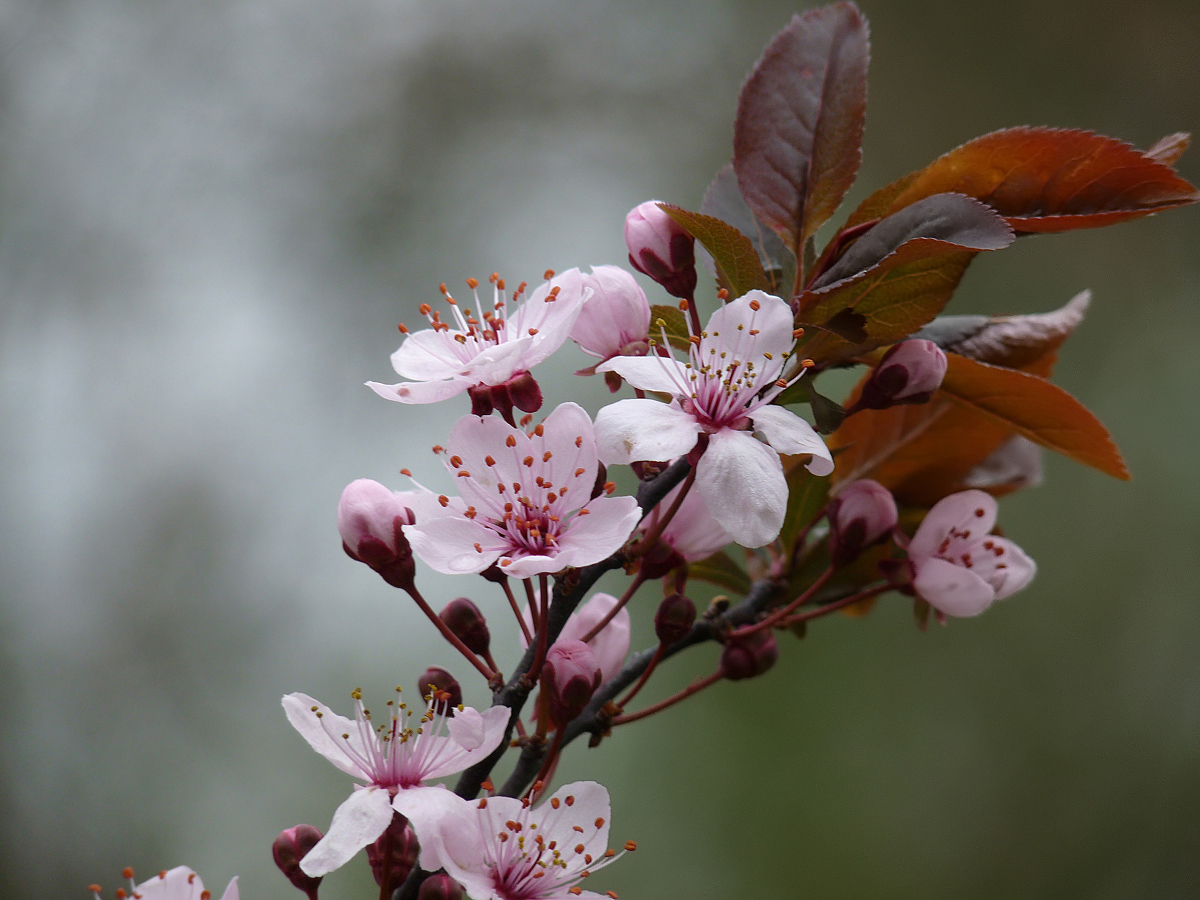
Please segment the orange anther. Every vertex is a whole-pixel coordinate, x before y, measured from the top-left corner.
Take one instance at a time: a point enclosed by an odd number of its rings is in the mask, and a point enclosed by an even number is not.
[[[550,269],[546,269],[544,273],[544,279],[549,280],[553,278],[555,274],[554,270]]]
[[[631,840],[625,842],[624,847],[625,850],[631,852],[635,851],[637,849],[637,845],[635,841]]]

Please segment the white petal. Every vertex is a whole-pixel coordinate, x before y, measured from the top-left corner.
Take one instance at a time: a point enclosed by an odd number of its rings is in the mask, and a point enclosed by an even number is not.
[[[600,784],[590,781],[581,781],[564,785],[554,792],[549,799],[542,801],[538,810],[546,820],[539,830],[546,841],[556,840],[560,846],[572,847],[581,842],[584,846],[584,852],[596,859],[601,859],[608,846],[611,809],[608,791]],[[557,814],[550,813],[555,798],[561,803]],[[601,819],[603,823],[597,828],[595,823]],[[576,831],[574,826],[581,826],[582,832]],[[567,797],[573,798],[571,804],[567,803]]]
[[[995,589],[997,600],[1006,598],[1026,587],[1034,578],[1037,568],[1035,561],[1031,558],[1018,546],[1010,540],[993,536],[986,539],[1003,553],[998,556],[985,550],[983,558],[986,563],[986,571],[979,571],[980,576]],[[982,561],[975,566],[980,569],[985,568]]]
[[[530,355],[535,346],[534,339],[527,336],[491,346],[479,353],[463,371],[463,376],[472,382],[490,385],[501,385],[518,372],[526,370],[532,366]]]
[[[472,384],[469,380],[456,380],[420,382],[406,382],[390,385],[368,381],[366,385],[385,399],[408,404],[424,404],[438,402],[455,396],[464,391]]]
[[[782,526],[786,509],[788,490],[778,453],[756,439],[748,432],[724,429],[710,436],[708,445],[697,466],[695,486],[718,521],[739,545],[750,548],[763,546],[776,538]]]
[[[977,537],[990,533],[995,523],[998,505],[992,496],[980,490],[969,490],[947,496],[934,505],[920,525],[908,548],[909,557],[914,561],[933,555],[952,530],[960,532],[965,540],[967,532]]]
[[[559,555],[533,554],[535,555],[507,557],[501,560],[501,568],[503,572],[513,578],[521,579],[540,574],[553,574],[569,567],[569,563],[563,562]],[[510,560],[506,565],[504,559]]]
[[[399,791],[392,801],[392,808],[398,813],[406,817],[417,836],[420,848],[419,866],[431,872],[444,866],[442,828],[446,819],[458,825],[470,814],[469,803],[441,785],[415,787]]]
[[[597,448],[600,460],[606,464],[627,463],[644,460],[663,461],[683,455],[694,447],[700,427],[695,418],[680,410],[649,399],[628,399],[601,408],[596,418],[595,425]]]
[[[945,614],[958,617],[965,617],[978,615],[987,609],[996,598],[993,588],[973,571],[939,558],[933,557],[914,562],[916,569],[913,586],[917,593],[932,606]]]
[[[823,440],[805,420],[783,407],[767,405],[754,412],[751,417],[755,427],[772,447],[780,453],[792,455],[808,454],[812,457],[806,468],[815,475],[824,476],[832,473],[834,466],[831,454]]]
[[[585,508],[589,512],[585,515],[577,515],[571,520],[567,529],[559,538],[559,554],[560,568],[585,566],[606,558],[621,547],[641,519],[641,511],[633,497],[602,497],[591,501]]]
[[[428,566],[443,574],[463,574],[483,571],[498,558],[507,545],[500,535],[484,526],[466,518],[448,517],[404,527],[403,531],[413,549]]]
[[[458,712],[447,724],[451,738],[442,740],[453,741],[455,751],[439,759],[437,764],[422,775],[423,780],[442,777],[462,771],[486,758],[503,740],[508,726],[509,708],[497,705],[481,712],[468,707]]]
[[[229,883],[222,897],[222,900],[239,900],[240,891],[239,893],[238,877],[234,877]]]
[[[304,873],[314,877],[322,876],[344,865],[360,850],[380,837],[390,824],[393,814],[391,799],[386,789],[370,786],[353,792],[339,807],[326,834],[301,860],[300,867]]]
[[[459,376],[465,363],[451,333],[425,329],[408,335],[391,357],[392,368],[403,378],[418,381],[436,381]]]
[[[598,634],[588,642],[597,663],[601,667],[603,681],[607,681],[619,671],[628,653],[631,641],[631,617],[627,607],[622,607]],[[559,640],[582,640],[619,602],[619,598],[601,592],[594,595],[571,615],[560,634]]]
[[[293,693],[282,697],[282,703],[288,720],[313,749],[341,770],[354,777],[370,781],[370,776],[330,734],[357,734],[358,728],[356,723],[332,712],[329,708],[303,693]],[[321,714],[320,719],[313,710],[314,705]]]
[[[715,349],[718,355],[723,351],[745,363],[753,362],[759,374],[759,384],[766,384],[777,376],[783,365],[783,353],[789,350],[793,343],[793,314],[789,304],[781,299],[755,289],[716,310],[708,321],[699,351],[703,360],[708,360],[710,349]],[[760,306],[756,312],[750,305],[755,302]]]
[[[612,371],[619,374],[635,388],[675,395],[690,395],[690,390],[684,390],[687,386],[682,366],[672,358],[661,357],[652,352],[645,356],[615,356],[595,368],[598,373]]]
[[[185,866],[179,866],[152,878],[137,886],[136,894],[144,900],[199,900],[204,888],[202,881],[193,870]]]

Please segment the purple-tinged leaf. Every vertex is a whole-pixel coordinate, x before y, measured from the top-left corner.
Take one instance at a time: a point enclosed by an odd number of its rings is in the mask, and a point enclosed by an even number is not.
[[[997,250],[1008,246],[1014,239],[1013,231],[1000,216],[984,204],[960,194],[942,193],[920,200],[881,220],[860,237],[824,272],[815,279],[810,289],[816,291],[863,273],[881,264],[906,244],[916,240],[930,239],[949,247],[928,247],[933,254],[949,249]]]
[[[741,90],[735,123],[733,164],[744,198],[757,217],[775,230],[798,258],[806,240],[835,212],[858,173],[865,116],[869,44],[867,23],[852,2],[840,2],[800,14],[772,40]]]
[[[1061,308],[1048,313],[999,317],[984,320],[984,324],[976,330],[946,344],[943,348],[980,362],[1042,373],[1053,361],[1053,355],[1082,320],[1090,304],[1091,293],[1085,290],[1073,298]],[[925,332],[919,332],[915,337],[922,337]]]

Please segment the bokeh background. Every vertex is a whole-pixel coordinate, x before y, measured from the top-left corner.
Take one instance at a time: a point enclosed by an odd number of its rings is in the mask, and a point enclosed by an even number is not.
[[[216,892],[237,873],[247,900],[296,897],[268,860],[271,838],[300,820],[325,826],[350,784],[290,730],[278,697],[295,689],[341,704],[356,684],[377,695],[435,663],[457,665],[403,596],[342,555],[332,517],[341,486],[362,475],[401,487],[400,466],[435,484],[441,476],[430,452],[467,401],[418,410],[385,403],[361,385],[388,376],[396,329],[438,285],[492,272],[535,281],[544,268],[623,261],[622,215],[652,195],[696,208],[711,175],[728,157],[737,88],[767,40],[797,9],[789,2],[508,2],[504,0],[5,0],[0,8],[0,895],[82,899],[91,880],[116,888],[118,870],[192,865]],[[918,633],[904,602],[884,602],[869,619],[821,622],[758,682],[719,686],[687,705],[621,732],[599,751],[571,747],[562,775],[602,779],[613,793],[617,837],[641,842],[601,885],[629,898],[1180,898],[1200,895],[1200,415],[1200,210],[1188,209],[1103,230],[1031,239],[973,264],[951,312],[1045,311],[1090,286],[1094,310],[1062,354],[1058,377],[1109,424],[1136,477],[1127,485],[1051,457],[1046,485],[1005,501],[1002,524],[1041,564],[1034,586],[980,618]],[[1190,0],[1051,2],[1040,0],[862,0],[875,32],[861,195],[981,132],[1026,122],[1090,128],[1146,146],[1167,132],[1200,129],[1200,6]],[[542,372],[550,403],[578,396],[595,411],[607,394],[569,374],[581,361],[570,350]],[[650,692],[659,697],[711,668],[714,649],[674,662]],[[361,863],[327,878],[327,900],[375,895]],[[466,591],[498,611],[486,585],[437,578],[424,571],[436,602]],[[498,612],[492,626],[502,659],[515,657],[514,630]],[[637,603],[643,643],[653,594]],[[1182,174],[1200,180],[1200,161],[1184,157]]]

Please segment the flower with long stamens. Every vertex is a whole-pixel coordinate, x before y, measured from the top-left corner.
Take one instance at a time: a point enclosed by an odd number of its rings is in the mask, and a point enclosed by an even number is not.
[[[1010,596],[1028,585],[1036,573],[1036,563],[1013,542],[990,533],[996,522],[998,504],[992,496],[980,490],[970,490],[946,496],[929,511],[907,548],[913,572],[913,588],[920,597],[944,614],[961,617],[979,615],[995,601]]]
[[[744,547],[759,547],[776,538],[782,526],[788,493],[779,453],[809,455],[807,466],[815,475],[826,475],[833,471],[832,457],[824,443],[808,423],[790,411],[770,404],[789,384],[780,378],[795,340],[792,311],[784,300],[755,290],[721,307],[711,316],[703,333],[690,336],[689,357],[685,363],[672,356],[615,357],[597,367],[597,371],[615,371],[636,388],[672,395],[670,405],[647,399],[623,400],[601,409],[595,422],[600,459],[607,464],[668,459],[691,452],[702,435],[708,439],[697,464],[695,486],[720,524]],[[754,431],[762,435],[765,443],[754,438]]]
[[[118,890],[117,897],[130,896],[136,900],[209,900],[211,895],[195,872],[186,866],[180,866],[169,870],[161,871],[153,877],[139,884],[134,881],[133,870],[127,867],[123,872],[123,877],[128,880],[130,887],[128,895],[124,890]],[[229,883],[221,900],[239,900],[238,878],[234,877]],[[102,900],[100,885],[91,885],[90,888],[96,900]]]
[[[598,783],[585,781],[565,785],[535,808],[526,800],[497,796],[475,801],[460,801],[445,812],[438,825],[443,867],[476,900],[573,900],[578,897],[606,900],[606,895],[582,890],[578,882],[621,856],[608,847],[610,808],[608,791]],[[635,846],[631,841],[624,846],[631,851]]]
[[[344,772],[364,782],[339,807],[326,834],[301,861],[301,869],[308,875],[321,876],[341,866],[385,831],[395,811],[411,819],[420,837],[421,824],[439,816],[449,791],[424,782],[461,771],[487,757],[504,738],[509,718],[506,707],[493,707],[481,713],[466,706],[452,711],[442,699],[431,693],[425,711],[414,719],[414,712],[401,700],[399,687],[394,700],[387,702],[388,714],[378,727],[363,704],[361,690],[354,690],[355,716],[353,720],[338,715],[302,692],[286,695],[282,702],[289,721],[316,751]],[[435,862],[436,848],[431,845],[428,857],[423,846],[422,864]]]
[[[447,323],[428,303],[419,308],[432,327],[411,333],[402,325],[406,338],[390,359],[396,372],[409,381],[388,385],[370,381],[366,384],[386,399],[409,404],[423,404],[448,399],[475,385],[499,386],[519,377],[550,356],[567,338],[588,297],[579,269],[571,269],[556,276],[547,272],[548,280],[523,301],[524,282],[509,299],[503,279],[493,276],[492,310],[484,311],[477,292],[474,297],[478,316],[470,309],[463,309],[442,285],[444,298],[450,306],[452,321]],[[474,292],[479,284],[472,278],[467,282]]]
[[[585,411],[573,402],[560,405],[540,424],[526,432],[495,417],[464,416],[453,427],[443,456],[460,489],[457,508],[448,496],[442,499],[449,509],[462,509],[442,518],[403,527],[404,533],[419,556],[435,570],[446,574],[479,573],[496,562],[503,573],[518,579],[598,562],[621,547],[641,516],[633,497],[592,496],[598,466],[592,422]]]

